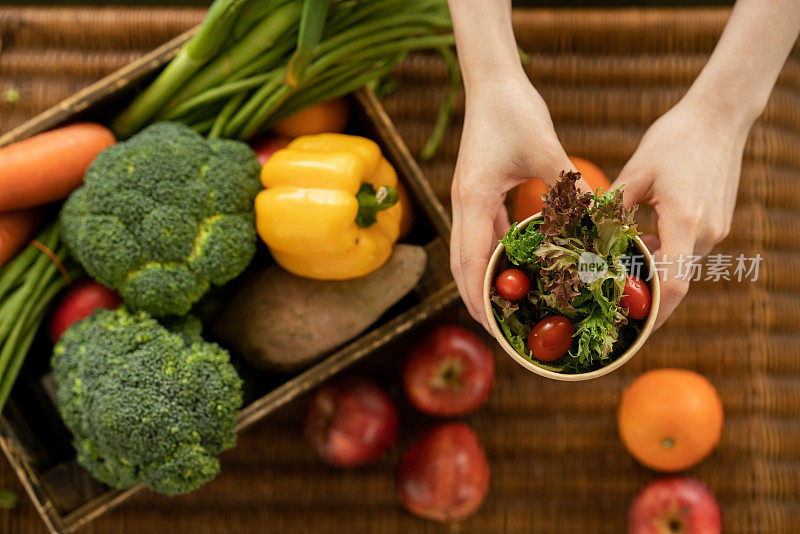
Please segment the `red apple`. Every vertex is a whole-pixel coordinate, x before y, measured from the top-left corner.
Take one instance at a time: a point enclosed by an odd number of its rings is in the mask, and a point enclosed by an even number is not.
[[[628,534],[720,534],[722,530],[722,521],[720,509],[712,492],[703,484],[697,480],[689,477],[670,477],[651,482],[636,497],[629,511],[628,526]]]
[[[412,513],[421,517],[443,522],[459,521],[474,513],[483,503],[489,488],[489,467],[485,453],[474,432],[463,423],[447,423],[433,428],[416,441],[406,452],[401,460],[398,471],[398,487],[402,505]]]
[[[377,384],[362,378],[346,378],[324,385],[315,393],[308,410],[305,428],[307,438],[320,458],[330,464],[343,467],[354,466],[375,461],[387,451],[395,442],[398,431],[398,416],[395,408],[387,394]]]
[[[122,300],[116,292],[89,278],[76,284],[65,293],[54,310],[50,320],[49,329],[49,336],[54,343],[58,341],[65,330],[74,323],[90,315],[98,308],[115,309],[121,305]]]
[[[290,141],[290,140],[283,137],[265,137],[252,142],[251,147],[256,153],[259,163],[263,166],[266,161],[277,151],[287,147]]]
[[[444,416],[462,415],[474,411],[486,400],[493,384],[495,370],[493,354],[476,334],[459,326],[453,325],[444,325],[436,328],[412,349],[406,360],[402,377],[403,386],[407,395],[416,408],[431,415]]]

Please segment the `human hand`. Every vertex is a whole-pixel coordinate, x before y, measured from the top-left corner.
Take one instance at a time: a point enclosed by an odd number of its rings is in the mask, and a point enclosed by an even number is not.
[[[451,269],[462,297],[472,317],[489,329],[483,303],[483,282],[489,258],[499,239],[510,227],[504,201],[509,190],[533,177],[538,177],[549,185],[555,183],[561,170],[575,170],[557,138],[546,104],[520,68],[519,75],[506,77],[501,82],[496,78],[467,86],[465,119],[451,193],[453,213],[453,225],[451,239]],[[582,179],[577,185],[584,191],[590,190]]]
[[[707,100],[687,96],[648,129],[635,152],[620,174],[614,185],[624,185],[624,200],[628,206],[635,201],[652,205],[658,215],[658,236],[642,236],[656,260],[666,262],[665,271],[661,273],[661,301],[655,328],[660,327],[683,299],[689,289],[689,279],[679,278],[678,258],[688,261],[690,255],[704,256],[729,233],[736,201],[744,148],[752,121],[721,113]]]

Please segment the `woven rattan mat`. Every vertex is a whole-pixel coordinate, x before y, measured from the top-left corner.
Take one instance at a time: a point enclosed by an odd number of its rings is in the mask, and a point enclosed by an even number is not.
[[[492,468],[491,494],[481,512],[462,524],[462,532],[623,533],[626,509],[637,488],[655,476],[627,456],[616,435],[614,413],[622,388],[643,370],[666,366],[688,367],[704,374],[716,385],[725,403],[726,421],[722,443],[714,454],[690,473],[707,482],[722,503],[727,533],[794,533],[800,530],[800,276],[800,58],[796,52],[785,69],[765,115],[756,125],[747,146],[738,206],[732,234],[717,250],[726,254],[763,255],[758,283],[696,283],[689,297],[634,361],[615,374],[590,383],[556,383],[530,375],[499,354],[498,379],[488,405],[468,419],[484,442]],[[592,159],[613,178],[632,152],[645,128],[679,98],[706,60],[727,18],[727,10],[535,10],[515,13],[519,42],[532,56],[529,72],[549,104],[558,133],[569,153]],[[431,421],[412,412],[388,379],[401,405],[404,429],[401,445],[375,467],[345,472],[320,465],[301,443],[303,401],[294,404],[241,438],[238,448],[224,455],[222,476],[195,494],[171,499],[146,493],[84,529],[92,533],[217,532],[442,532],[442,527],[414,519],[396,504],[393,472],[401,450]],[[0,8],[0,91],[16,86],[22,96],[16,104],[0,103],[0,131],[5,131],[199,21],[201,11],[156,9],[46,10]],[[436,57],[414,56],[398,68],[399,89],[385,104],[413,152],[420,150],[445,87],[446,69]],[[423,166],[443,201],[449,204],[449,183],[458,144],[463,99],[440,156]],[[40,532],[44,529],[26,498],[16,512],[0,512],[0,531],[7,533]],[[394,350],[371,359],[363,365],[390,378],[404,347],[400,342]],[[19,488],[7,463],[0,460],[0,485]],[[452,309],[451,318],[463,320],[463,311]]]

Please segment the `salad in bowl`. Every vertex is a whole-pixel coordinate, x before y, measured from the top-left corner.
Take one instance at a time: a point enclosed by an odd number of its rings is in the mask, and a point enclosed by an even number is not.
[[[658,312],[659,284],[651,255],[641,240],[634,217],[637,206],[625,208],[622,189],[618,188],[605,192],[581,193],[575,185],[581,173],[562,171],[560,178],[544,197],[544,206],[542,212],[512,226],[501,240],[490,261],[484,283],[484,306],[494,335],[509,355],[526,368],[538,374],[560,380],[584,380],[608,374],[628,361],[639,349],[652,330]]]

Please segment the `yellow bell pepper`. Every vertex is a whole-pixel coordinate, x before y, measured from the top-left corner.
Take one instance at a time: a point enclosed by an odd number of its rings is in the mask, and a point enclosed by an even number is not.
[[[342,134],[325,133],[297,138],[285,148],[274,153],[261,169],[261,181],[265,188],[255,199],[256,225],[258,234],[268,246],[275,260],[285,269],[300,276],[323,280],[342,280],[363,276],[377,269],[387,261],[399,236],[403,206],[397,200],[397,175],[374,141],[361,137]]]

